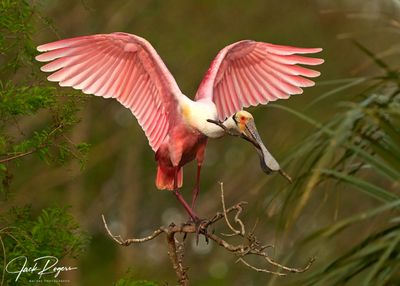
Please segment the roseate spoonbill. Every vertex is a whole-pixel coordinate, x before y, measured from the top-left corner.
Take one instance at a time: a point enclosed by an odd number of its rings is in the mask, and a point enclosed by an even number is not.
[[[182,93],[173,77],[151,44],[143,38],[127,33],[117,32],[109,34],[100,34],[66,39],[42,45],[36,48],[42,53],[35,58],[41,62],[50,62],[40,69],[45,72],[55,72],[48,77],[49,81],[59,82],[59,86],[69,86],[89,94],[118,100],[121,104],[130,109],[143,129],[155,154],[157,165],[156,185],[158,189],[172,190],[194,221],[199,220],[193,209],[199,190],[200,173],[208,138],[218,138],[223,136],[227,130],[235,131],[254,143],[260,156],[262,169],[267,172],[280,170],[279,165],[262,143],[251,114],[242,110],[243,107],[254,106],[279,99],[287,99],[290,95],[303,93],[302,87],[314,86],[314,82],[306,78],[318,77],[321,73],[298,65],[318,65],[323,63],[323,59],[303,57],[297,54],[310,54],[320,52],[321,48],[302,48],[277,45],[249,40],[239,41],[223,48],[212,62],[199,87],[194,100],[190,99]],[[197,177],[192,196],[191,206],[185,201],[179,191],[182,186],[183,178],[182,166],[197,159]]]

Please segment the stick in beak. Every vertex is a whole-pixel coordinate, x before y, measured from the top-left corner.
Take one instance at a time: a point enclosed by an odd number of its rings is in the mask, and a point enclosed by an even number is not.
[[[223,122],[209,119],[207,121],[211,123],[215,124],[219,126],[224,130],[226,134],[233,136],[238,136],[253,144],[254,148],[255,147],[260,159],[260,164],[263,171],[268,174],[272,172],[276,171],[291,183],[292,183],[291,177],[285,172],[281,169],[278,163],[275,159],[269,152],[262,141],[260,137],[254,122],[254,119],[251,114],[247,112],[242,110],[237,113]]]

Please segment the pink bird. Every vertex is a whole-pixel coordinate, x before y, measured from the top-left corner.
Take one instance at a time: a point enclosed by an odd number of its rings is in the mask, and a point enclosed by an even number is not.
[[[264,146],[256,129],[252,115],[241,109],[281,99],[288,99],[290,95],[303,93],[302,87],[314,86],[314,82],[308,79],[319,76],[320,72],[297,65],[318,65],[323,63],[323,59],[304,57],[297,54],[310,54],[320,52],[321,48],[300,48],[246,40],[234,43],[222,49],[212,62],[199,87],[194,101],[182,93],[173,77],[155,50],[148,41],[135,35],[118,32],[109,34],[100,34],[66,39],[42,45],[37,48],[42,54],[35,57],[40,62],[50,62],[40,69],[45,72],[53,72],[47,80],[58,82],[60,86],[68,86],[81,90],[86,94],[92,94],[106,98],[114,98],[131,111],[143,129],[155,154],[157,165],[156,185],[158,189],[172,190],[176,197],[181,202],[193,221],[200,221],[193,209],[199,191],[200,173],[208,138],[218,138],[226,134],[226,130],[240,134],[255,144],[265,172],[280,171],[280,166]],[[190,207],[179,191],[183,182],[183,166],[196,159],[197,163],[197,176]]]

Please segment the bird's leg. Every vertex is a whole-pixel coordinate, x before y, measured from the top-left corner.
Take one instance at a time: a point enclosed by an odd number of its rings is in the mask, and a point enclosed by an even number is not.
[[[183,206],[188,214],[189,214],[190,218],[194,221],[199,220],[198,216],[196,215],[180,193],[179,190],[175,189],[174,192],[174,193],[178,200]]]
[[[197,199],[197,197],[199,193],[200,180],[201,164],[198,164],[197,169],[197,173],[195,186],[192,193],[192,197],[191,208],[194,209],[195,203]]]
[[[197,220],[199,220],[198,216],[196,215],[192,209],[188,204],[180,193],[178,189],[178,167],[176,167],[174,173],[175,171],[174,178],[174,189],[173,191],[176,197],[181,204],[182,204],[186,211],[194,222]]]
[[[201,233],[205,233],[207,230],[203,227],[203,223],[208,221],[201,219],[195,214],[193,210],[188,204],[180,193],[177,186],[178,182],[178,178],[177,176],[178,172],[178,168],[175,169],[174,180],[174,191],[173,191],[175,195],[178,200],[183,206],[193,222],[194,222],[196,231],[196,244],[198,244],[199,238],[199,234]],[[208,239],[206,235],[205,237],[208,244]],[[199,175],[199,171],[198,169],[198,173]]]

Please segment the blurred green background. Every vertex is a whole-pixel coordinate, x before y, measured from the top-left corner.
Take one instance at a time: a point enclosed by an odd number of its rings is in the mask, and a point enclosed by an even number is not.
[[[304,266],[310,257],[316,256],[316,261],[307,273],[277,277],[253,271],[240,264],[235,264],[236,257],[211,243],[196,246],[191,236],[187,245],[185,260],[192,285],[309,285],[302,280],[315,274],[373,233],[380,231],[393,212],[352,225],[331,239],[321,238],[308,244],[303,240],[316,231],[381,205],[379,201],[337,181],[313,185],[307,197],[302,196],[307,188],[307,178],[301,181],[307,156],[292,156],[317,129],[279,106],[287,107],[321,122],[327,122],[345,111],[340,103],[359,100],[364,91],[372,86],[370,78],[383,76],[386,72],[353,42],[356,41],[383,60],[396,72],[399,62],[399,24],[400,2],[395,0],[379,1],[352,0],[334,1],[318,0],[288,1],[183,1],[102,1],[63,1],[32,1],[43,16],[35,19],[34,45],[74,36],[120,31],[138,35],[150,41],[163,59],[184,93],[192,98],[210,62],[220,49],[233,42],[246,39],[304,47],[321,47],[325,50],[318,55],[326,60],[318,69],[322,72],[315,87],[306,89],[303,95],[269,105],[248,109],[254,114],[258,129],[269,149],[292,177],[299,180],[295,190],[279,175],[266,176],[259,167],[258,157],[250,145],[234,137],[208,141],[197,212],[207,218],[221,209],[218,181],[224,182],[227,206],[242,200],[250,202],[243,218],[250,226],[258,219],[256,233],[264,242],[275,246],[270,252],[272,257],[291,266]],[[11,194],[0,206],[5,210],[16,205],[31,204],[36,211],[48,206],[71,206],[70,211],[82,229],[92,236],[87,248],[77,259],[68,258],[65,262],[77,266],[79,270],[66,273],[63,278],[72,280],[71,285],[112,285],[124,276],[155,281],[161,284],[175,285],[175,275],[168,259],[165,240],[160,238],[144,244],[120,247],[107,237],[101,219],[101,214],[105,215],[113,232],[126,237],[140,237],[163,225],[187,220],[184,211],[170,192],[156,190],[154,183],[156,171],[154,155],[141,129],[129,111],[115,101],[92,97],[85,99],[78,114],[81,120],[68,134],[73,142],[86,142],[91,145],[84,168],[74,159],[61,165],[45,164],[34,155],[26,157],[13,168],[15,174],[10,186]],[[21,118],[20,127],[28,134],[50,120],[47,113]],[[399,196],[399,179],[388,182],[372,172],[365,178]],[[185,167],[183,194],[190,195],[195,178],[195,163]],[[392,276],[388,285],[399,285],[400,277]],[[23,76],[16,74],[12,79],[16,84]],[[352,285],[360,285],[357,279],[347,281]],[[45,81],[46,74],[42,74],[40,80]],[[259,261],[253,260],[256,265],[263,266]],[[317,98],[321,100],[309,106]]]

